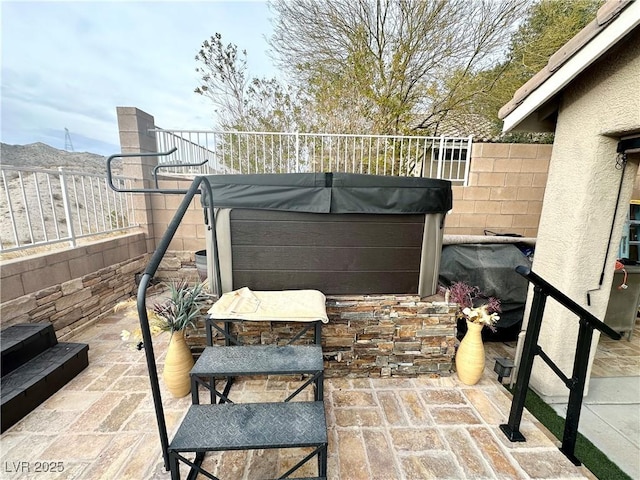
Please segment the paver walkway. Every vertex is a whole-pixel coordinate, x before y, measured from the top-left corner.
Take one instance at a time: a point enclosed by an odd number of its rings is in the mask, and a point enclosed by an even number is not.
[[[524,417],[521,430],[528,442],[511,444],[497,428],[506,421],[510,405],[509,395],[497,382],[494,374],[488,368],[481,383],[472,387],[460,384],[455,376],[439,378],[420,377],[408,379],[330,378],[325,380],[325,396],[329,433],[329,480],[456,479],[473,478],[556,479],[594,478],[585,468],[576,467],[563,456],[541,426],[528,413]],[[168,479],[170,475],[163,470],[144,354],[120,339],[121,330],[134,328],[135,320],[116,314],[88,328],[72,340],[90,343],[90,366],[56,394],[0,437],[0,477],[4,479]],[[221,479],[262,479],[283,471],[294,463],[293,452],[256,451],[252,452],[228,452],[209,455],[204,462]],[[276,401],[295,388],[296,383],[280,377],[267,380],[250,379],[234,386],[232,393],[238,401]],[[172,399],[162,386],[168,429],[173,432],[186,410],[191,398]],[[153,339],[160,368],[166,350],[168,335],[163,334]],[[297,475],[314,475],[311,466]],[[37,473],[36,468],[50,471]]]

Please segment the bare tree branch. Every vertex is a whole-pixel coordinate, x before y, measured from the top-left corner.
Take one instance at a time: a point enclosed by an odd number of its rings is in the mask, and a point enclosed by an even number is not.
[[[280,67],[287,72],[296,86],[308,88],[317,103],[336,104],[351,111],[350,116],[363,119],[371,132],[392,133],[406,130],[412,118],[422,113],[418,110],[442,102],[443,86],[452,71],[471,72],[496,60],[508,41],[512,26],[522,13],[527,0],[323,0],[273,0],[269,5],[276,14],[273,37],[270,42]]]

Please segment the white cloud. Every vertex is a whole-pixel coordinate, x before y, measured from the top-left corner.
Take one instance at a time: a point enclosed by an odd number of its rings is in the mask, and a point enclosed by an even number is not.
[[[157,124],[164,128],[205,129],[213,127],[213,108],[208,100],[192,92],[197,85],[195,56],[202,42],[218,31],[225,43],[231,42],[248,51],[250,75],[271,77],[276,73],[266,52],[268,47],[265,38],[271,31],[268,8],[264,2],[38,2],[2,2],[2,142],[9,143],[47,142],[59,148],[64,145],[64,128],[82,140],[83,146],[73,145],[78,150],[98,148],[97,153],[109,154],[119,151],[116,112],[116,106],[135,106],[155,116]],[[57,130],[60,136],[58,145],[51,143]]]

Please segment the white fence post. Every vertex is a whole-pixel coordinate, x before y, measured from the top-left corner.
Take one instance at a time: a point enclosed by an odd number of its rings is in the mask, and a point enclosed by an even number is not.
[[[467,155],[465,165],[464,181],[463,186],[468,186],[469,184],[469,176],[471,160],[472,150],[472,136],[471,134],[468,138],[467,147]]]
[[[67,224],[70,246],[75,247],[76,245],[76,241],[71,210],[68,191],[66,183],[66,178],[62,167],[58,167],[60,178],[60,182],[62,194],[63,205],[65,213],[65,217]]]
[[[7,198],[8,209],[11,221],[12,229],[15,245],[19,245],[18,233],[16,225],[15,214],[14,216],[14,211],[9,190],[9,183],[5,175],[5,171],[2,171],[2,178],[3,184],[5,188],[6,200]]]
[[[445,138],[443,134],[440,138],[439,148],[438,152],[437,173],[437,178],[442,178],[443,172],[443,159],[445,152]]]
[[[299,132],[295,131],[295,158],[296,166],[295,170],[296,172],[300,172],[299,159]]]

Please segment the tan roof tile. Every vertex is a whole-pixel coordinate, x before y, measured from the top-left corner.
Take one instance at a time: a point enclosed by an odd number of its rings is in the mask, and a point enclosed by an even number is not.
[[[553,75],[556,71],[609,25],[620,13],[624,9],[631,4],[633,0],[609,0],[598,10],[596,18],[570,40],[554,54],[550,58],[548,64],[516,91],[513,98],[501,108],[498,115],[500,119],[503,119],[519,105],[534,91]]]

